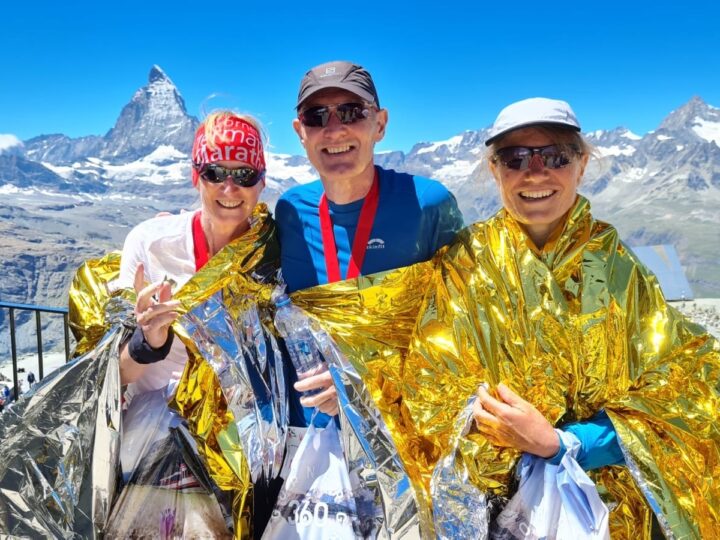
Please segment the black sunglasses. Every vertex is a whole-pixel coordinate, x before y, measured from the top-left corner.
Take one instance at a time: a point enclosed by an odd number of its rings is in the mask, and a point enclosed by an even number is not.
[[[329,122],[331,113],[334,112],[338,119],[343,124],[351,124],[365,119],[369,117],[372,105],[363,103],[345,103],[336,105],[318,106],[310,107],[299,113],[299,119],[304,126],[309,127],[325,127]]]
[[[542,160],[544,167],[551,169],[556,169],[564,167],[572,162],[574,155],[580,154],[580,148],[576,145],[550,145],[541,147],[534,147],[514,146],[502,148],[497,150],[493,158],[495,162],[499,162],[507,168],[513,170],[522,171],[528,169],[533,156],[538,155]]]
[[[265,178],[265,171],[259,171],[251,167],[243,166],[236,168],[227,168],[211,163],[208,164],[193,164],[193,167],[197,170],[200,177],[204,180],[215,184],[223,183],[227,177],[231,177],[233,182],[238,186],[243,187],[253,187]]]

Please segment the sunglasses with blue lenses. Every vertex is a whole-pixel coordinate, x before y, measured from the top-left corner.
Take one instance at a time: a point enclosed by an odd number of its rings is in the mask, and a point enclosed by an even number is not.
[[[211,163],[206,164],[193,164],[193,167],[197,170],[200,177],[207,182],[218,184],[223,183],[229,176],[237,186],[244,187],[253,187],[265,178],[265,171],[259,171],[254,168],[246,166],[235,168],[227,168]]]
[[[554,144],[541,147],[512,146],[498,149],[493,157],[494,162],[499,162],[508,169],[519,171],[527,170],[530,166],[532,158],[537,154],[541,159],[544,167],[550,169],[556,169],[564,167],[571,163],[575,156],[580,154],[580,148],[576,145],[558,145]]]
[[[342,124],[350,124],[364,120],[369,117],[371,105],[365,103],[355,102],[335,105],[319,106],[310,107],[299,113],[299,119],[302,124],[307,127],[325,127],[328,123],[333,112]]]

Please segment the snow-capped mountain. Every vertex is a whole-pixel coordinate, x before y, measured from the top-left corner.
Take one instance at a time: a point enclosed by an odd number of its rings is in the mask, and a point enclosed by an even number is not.
[[[63,135],[44,135],[25,141],[26,155],[29,159],[56,164],[67,164],[89,157],[103,158],[113,163],[124,163],[142,158],[162,145],[172,146],[182,152],[189,152],[195,131],[199,122],[195,117],[188,115],[184,101],[174,84],[157,64],[150,71],[147,85],[139,89],[121,112],[115,125],[104,137],[91,136],[72,139]]]
[[[196,118],[188,115],[184,101],[174,84],[158,66],[153,66],[150,72],[148,85],[138,90],[128,105],[124,107],[115,125],[105,137],[105,146],[99,157],[103,157],[122,162],[137,159],[152,152],[160,145],[172,146],[182,152],[190,152],[194,135],[199,122]]]
[[[670,133],[683,134],[689,137],[695,137],[699,140],[710,142],[714,142],[720,146],[720,109],[708,106],[700,97],[695,96],[686,104],[682,107],[674,111],[663,121],[657,132],[665,131]]]
[[[187,197],[194,193],[187,181],[190,177],[189,155],[195,131],[199,123],[196,118],[188,114],[182,96],[169,77],[156,64],[150,71],[147,85],[136,91],[131,100],[122,110],[113,128],[104,136],[88,136],[73,139],[60,134],[38,136],[23,142],[9,139],[6,144],[15,148],[15,153],[41,165],[67,181],[81,177],[94,178],[96,182],[108,185],[111,192],[131,193],[140,196],[154,197],[158,186],[171,184]],[[270,191],[277,190],[276,196],[289,186],[317,178],[306,157],[268,153],[267,159]],[[84,186],[78,185],[77,194],[84,194]]]
[[[157,65],[150,72],[147,85],[138,90],[121,112],[114,127],[104,136],[90,136],[72,139],[64,135],[44,135],[22,142],[9,135],[0,135],[0,213],[3,217],[0,250],[7,255],[0,262],[0,271],[12,278],[3,285],[0,296],[3,300],[63,306],[72,272],[83,260],[120,247],[130,227],[162,210],[177,211],[197,204],[197,192],[190,186],[189,150],[198,120],[188,115],[182,97],[172,81]],[[696,295],[720,297],[720,110],[695,97],[669,115],[657,129],[641,137],[621,127],[584,134],[597,150],[580,189],[591,200],[595,215],[614,223],[630,245],[668,243],[674,244]],[[395,151],[375,155],[378,165],[438,179],[454,192],[467,223],[488,217],[500,207],[498,193],[484,160],[487,128],[465,131],[444,141],[417,143],[409,152]],[[306,157],[267,153],[268,177],[263,197],[272,207],[278,196],[291,186],[317,178]],[[48,272],[55,276],[52,280],[43,278]]]

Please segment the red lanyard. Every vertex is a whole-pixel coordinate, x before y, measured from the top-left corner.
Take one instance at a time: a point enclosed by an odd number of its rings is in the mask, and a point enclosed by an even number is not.
[[[360,274],[378,205],[379,197],[379,184],[377,170],[373,182],[373,183],[362,205],[359,220],[352,247],[351,256],[348,267],[346,279],[351,279],[356,277]],[[333,226],[329,211],[326,195],[323,193],[320,200],[319,207],[320,220],[328,283],[336,282],[341,280],[337,250],[333,230]]]
[[[205,237],[201,221],[201,212],[197,212],[192,219],[192,229],[194,249],[196,273],[209,261],[209,249],[206,237]]]

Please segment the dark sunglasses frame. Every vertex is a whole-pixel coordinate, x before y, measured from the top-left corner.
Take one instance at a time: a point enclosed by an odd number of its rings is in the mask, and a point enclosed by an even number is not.
[[[540,147],[512,146],[498,149],[493,157],[495,163],[500,163],[509,170],[523,171],[529,169],[531,160],[535,155],[539,155],[543,162],[544,167],[550,169],[557,169],[562,168],[570,164],[573,160],[575,156],[581,154],[580,148],[574,144],[565,144],[563,145],[554,144]]]
[[[243,166],[236,168],[226,168],[213,163],[200,164],[194,163],[193,166],[198,172],[199,176],[204,180],[211,183],[218,184],[223,183],[229,176],[238,187],[253,187],[265,178],[265,171],[259,171],[253,167]]]
[[[340,122],[345,125],[355,123],[367,119],[370,115],[370,110],[374,105],[364,102],[349,102],[335,105],[317,106],[309,107],[298,114],[298,118],[302,124],[307,127],[326,127],[330,119],[330,115],[334,113]]]

